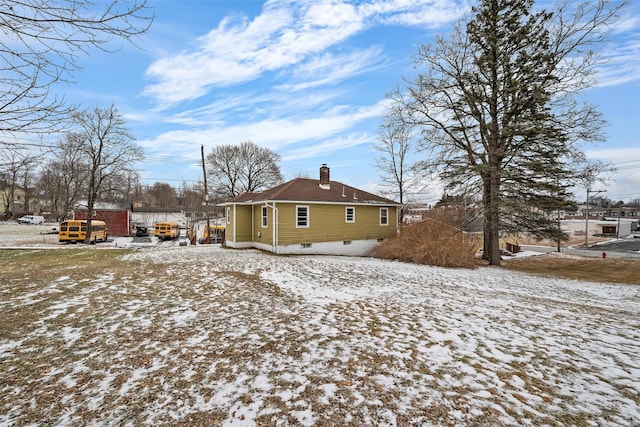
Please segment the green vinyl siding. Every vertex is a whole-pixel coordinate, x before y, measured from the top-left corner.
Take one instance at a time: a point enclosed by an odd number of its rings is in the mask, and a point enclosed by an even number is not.
[[[296,210],[300,203],[278,203],[278,243],[282,245],[302,243],[363,240],[396,237],[396,206],[388,206],[389,218],[389,226],[380,226],[380,206],[362,205],[348,205],[355,208],[354,216],[355,222],[346,222],[345,213],[345,205],[339,204],[305,204],[308,208],[308,228],[302,228],[296,227]]]
[[[262,209],[264,205],[253,205],[254,215],[254,220],[253,224],[254,232],[253,238],[255,242],[267,244],[273,244],[272,238],[273,232],[273,209],[267,205],[267,220],[266,222],[267,226],[263,228],[262,221]]]
[[[251,227],[252,213],[252,206],[236,205],[231,207],[231,225],[235,225],[236,242],[247,242],[252,240],[252,231]],[[229,237],[229,228],[227,228],[227,234]]]

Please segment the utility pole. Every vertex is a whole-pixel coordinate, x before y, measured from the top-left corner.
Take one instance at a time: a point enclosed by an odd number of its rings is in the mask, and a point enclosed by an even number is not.
[[[589,195],[590,193],[595,194],[597,194],[608,191],[606,190],[601,190],[591,191],[588,187],[587,189],[586,209],[585,222],[585,248],[589,247],[588,246],[588,231],[589,205]]]
[[[620,226],[621,220],[622,206],[620,205],[618,209],[618,222],[616,230],[616,238],[619,239],[620,237]]]
[[[202,165],[204,184],[205,206],[206,216],[206,234],[205,243],[210,244],[210,226],[209,203],[209,197],[208,193],[206,173],[205,163],[204,148],[201,144],[201,153]]]

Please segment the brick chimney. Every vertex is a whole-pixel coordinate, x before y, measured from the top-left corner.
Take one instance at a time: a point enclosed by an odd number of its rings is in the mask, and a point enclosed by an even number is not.
[[[320,182],[319,184],[322,189],[330,189],[330,171],[329,167],[325,164],[321,164],[323,165],[320,168]]]

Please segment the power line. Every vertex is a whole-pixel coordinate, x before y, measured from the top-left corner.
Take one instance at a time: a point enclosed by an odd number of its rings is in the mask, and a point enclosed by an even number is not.
[[[179,178],[181,179],[175,178],[155,178],[149,177],[147,178],[141,177],[140,180],[147,181],[164,182],[168,181],[177,182],[189,182],[196,183],[201,182],[201,180],[195,179],[187,179]]]

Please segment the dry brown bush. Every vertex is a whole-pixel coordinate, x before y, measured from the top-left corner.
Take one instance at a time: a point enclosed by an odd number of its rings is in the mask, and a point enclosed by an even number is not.
[[[398,237],[381,243],[372,252],[372,256],[384,259],[390,259],[413,263],[445,267],[475,268],[482,264],[475,256],[479,248],[459,229],[447,223],[445,218],[431,218],[420,222],[402,227]]]

